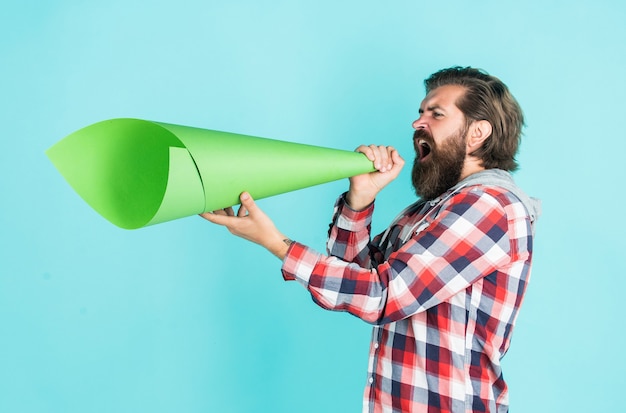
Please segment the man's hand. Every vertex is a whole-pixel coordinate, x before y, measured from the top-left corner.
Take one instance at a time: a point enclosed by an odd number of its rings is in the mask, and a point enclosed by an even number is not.
[[[373,162],[374,166],[377,170],[373,172],[356,176],[350,178],[350,187],[346,199],[349,206],[356,210],[362,210],[372,203],[377,195],[381,190],[398,176],[403,167],[405,162],[394,148],[390,146],[362,145],[355,150],[364,154],[367,158]]]
[[[287,238],[277,229],[271,220],[256,204],[248,192],[244,192],[240,195],[241,205],[236,215],[232,207],[221,210],[203,213],[199,215],[213,223],[224,226],[233,234],[263,246],[279,258],[283,259],[287,253],[288,245],[284,240]]]

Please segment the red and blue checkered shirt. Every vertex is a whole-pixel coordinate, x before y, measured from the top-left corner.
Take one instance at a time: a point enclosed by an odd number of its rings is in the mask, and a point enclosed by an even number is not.
[[[473,185],[449,192],[437,200],[417,203],[406,209],[386,231],[370,240],[373,205],[362,211],[350,210],[342,196],[336,203],[334,216],[329,233],[327,257],[297,242],[292,244],[283,263],[283,277],[287,280],[297,280],[307,288],[317,304],[326,309],[347,312],[374,325],[370,349],[367,385],[364,394],[363,412],[508,412],[508,390],[502,374],[500,361],[508,349],[512,332],[529,278],[532,252],[532,230],[528,211],[516,196],[502,188]]]

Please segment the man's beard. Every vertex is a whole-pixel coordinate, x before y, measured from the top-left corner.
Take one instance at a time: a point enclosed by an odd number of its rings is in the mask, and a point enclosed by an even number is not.
[[[428,200],[432,200],[445,192],[459,182],[461,176],[465,158],[465,148],[467,128],[462,128],[455,134],[448,137],[440,146],[436,146],[432,137],[429,133],[422,129],[416,130],[414,134],[414,143],[419,139],[425,139],[430,147],[429,159],[424,162],[420,162],[420,152],[418,151],[413,165],[412,174],[412,182],[417,195],[423,199]]]

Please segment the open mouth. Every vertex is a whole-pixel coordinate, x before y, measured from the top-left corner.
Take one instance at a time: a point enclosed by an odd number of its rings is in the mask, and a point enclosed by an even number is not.
[[[423,139],[419,139],[417,142],[416,148],[418,152],[419,156],[419,160],[422,161],[430,155],[431,151],[431,149],[430,144]]]

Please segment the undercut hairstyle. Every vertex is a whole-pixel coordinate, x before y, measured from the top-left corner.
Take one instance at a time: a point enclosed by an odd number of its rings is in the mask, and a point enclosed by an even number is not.
[[[437,71],[424,81],[427,93],[441,86],[450,85],[458,85],[466,88],[466,93],[456,101],[457,107],[464,113],[467,128],[474,121],[486,120],[492,125],[492,133],[479,148],[470,154],[478,157],[486,169],[498,168],[509,171],[515,171],[518,167],[515,157],[521,142],[522,128],[524,124],[523,113],[518,103],[504,83],[497,78],[481,70],[469,67],[456,67]]]

